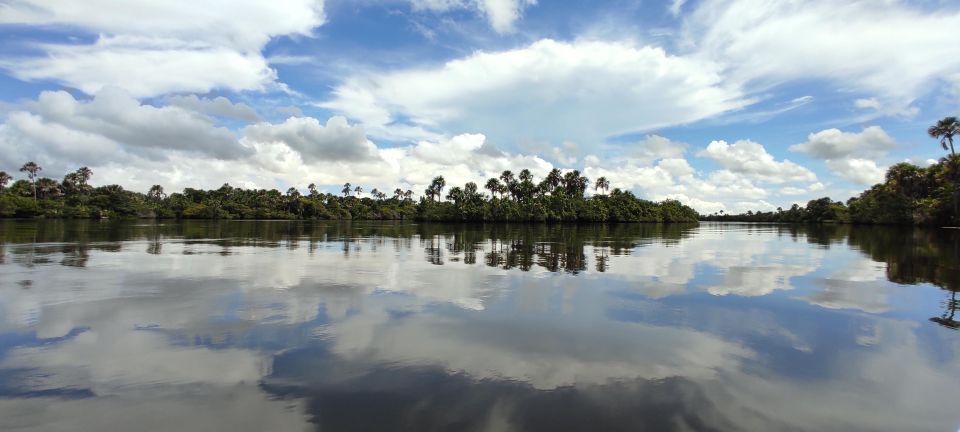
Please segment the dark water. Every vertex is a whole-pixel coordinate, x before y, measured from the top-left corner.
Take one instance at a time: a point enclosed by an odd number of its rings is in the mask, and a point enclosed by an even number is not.
[[[25,222],[0,222],[0,430],[409,431],[830,430],[955,431],[960,425],[960,338],[953,315],[960,283],[960,231],[714,224],[695,226],[463,226],[354,223],[223,222],[219,223]]]

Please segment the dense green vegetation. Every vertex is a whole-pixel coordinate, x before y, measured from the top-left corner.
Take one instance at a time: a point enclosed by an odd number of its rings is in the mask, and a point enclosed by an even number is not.
[[[884,182],[876,185],[843,203],[826,197],[809,201],[805,207],[796,204],[786,211],[779,207],[776,212],[752,211],[734,215],[720,213],[704,216],[702,220],[719,221],[769,222],[829,222],[875,224],[960,225],[960,158],[955,154],[953,138],[960,134],[960,121],[955,117],[946,117],[928,129],[928,135],[939,140],[943,150],[949,150],[950,154],[931,166],[924,168],[907,163],[899,163],[890,167],[886,174]]]
[[[586,198],[589,180],[577,171],[562,172],[555,168],[539,183],[527,169],[515,176],[510,170],[485,183],[486,194],[474,183],[448,188],[443,177],[436,177],[419,200],[413,200],[413,191],[397,189],[390,196],[375,188],[363,197],[364,188],[345,183],[340,195],[319,192],[311,183],[306,196],[293,187],[282,193],[276,190],[249,190],[226,185],[214,190],[186,189],[182,192],[166,194],[162,186],[155,185],[146,194],[128,191],[117,185],[91,187],[88,182],[94,173],[85,167],[67,175],[60,181],[38,176],[42,168],[32,161],[21,168],[27,177],[7,186],[12,177],[0,171],[0,217],[95,218],[258,219],[310,219],[333,220],[363,219],[376,220],[412,219],[430,221],[517,221],[552,222],[567,221],[590,222],[697,222],[698,216],[695,210],[676,201],[653,202],[637,198],[630,192],[617,189],[608,192],[609,182],[602,177],[593,184],[597,194]]]
[[[795,204],[787,210],[779,208],[775,211],[751,211],[735,215],[719,213],[703,216],[701,220],[718,221],[813,223],[827,222],[873,224],[960,225],[960,157],[951,155],[926,168],[904,163],[896,164],[889,168],[884,182],[876,185],[843,203],[827,197],[811,200],[804,206]]]

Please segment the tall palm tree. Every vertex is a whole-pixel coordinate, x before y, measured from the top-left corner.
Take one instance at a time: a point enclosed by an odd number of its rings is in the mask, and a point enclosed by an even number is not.
[[[585,177],[580,175],[579,170],[573,170],[564,174],[563,179],[563,183],[564,187],[568,193],[581,197],[589,185],[589,180]]]
[[[955,135],[960,134],[960,121],[958,121],[957,117],[950,116],[942,119],[928,129],[928,133],[932,138],[939,139],[942,147],[945,151],[949,149],[952,155],[955,156],[954,143],[953,139]]]
[[[600,190],[602,189],[606,193],[607,190],[609,190],[610,183],[609,182],[605,177],[599,177],[595,182],[595,190],[599,191]]]
[[[522,169],[519,174],[518,177],[521,182],[531,182],[533,179],[533,175],[529,169]]]
[[[403,198],[404,194],[404,191],[400,188],[396,188],[393,193],[394,193],[394,200],[395,198],[398,202],[399,201]]]
[[[4,171],[0,171],[0,192],[2,192],[6,187],[9,182],[12,178],[12,176],[11,176]]]
[[[80,190],[78,175],[75,171],[72,173],[67,173],[64,177],[62,183],[64,190],[68,193],[72,193],[76,191]]]
[[[60,188],[60,184],[56,181],[52,179],[48,178],[39,178],[36,183],[37,192],[40,197],[46,198],[55,198],[63,194]]]
[[[359,185],[354,188],[354,191],[358,198],[361,194],[362,194],[363,190],[362,186],[359,186]]]
[[[497,178],[491,178],[485,183],[485,188],[491,192],[491,196],[496,196],[496,194],[500,192],[502,186],[500,182]]]
[[[427,190],[428,193],[432,198],[435,201],[437,197],[441,197],[442,191],[446,185],[445,179],[441,176],[436,176],[432,181],[430,185]]]
[[[559,169],[553,168],[546,177],[544,181],[547,185],[548,191],[552,193],[562,182],[563,178],[562,173]]]
[[[43,168],[31,160],[23,165],[20,169],[21,172],[26,172],[31,182],[35,202],[37,199],[37,192],[36,179],[39,173]]]
[[[452,187],[447,195],[447,199],[452,201],[458,206],[463,202],[464,198],[464,191],[459,187]]]
[[[511,170],[506,170],[501,173],[501,174],[499,178],[503,183],[508,185],[516,180]]]
[[[86,189],[88,182],[92,176],[93,172],[90,168],[85,166],[80,168],[76,171],[77,177],[78,182],[81,189]]]
[[[374,188],[369,192],[374,199],[378,198],[380,192],[379,189],[375,188]]]
[[[351,192],[352,188],[352,185],[348,182],[346,183],[345,183],[341,191],[344,196],[345,197],[349,196]]]
[[[514,175],[511,170],[506,170],[501,173],[500,177],[499,177],[503,185],[504,189],[512,193],[516,190],[516,180]]]

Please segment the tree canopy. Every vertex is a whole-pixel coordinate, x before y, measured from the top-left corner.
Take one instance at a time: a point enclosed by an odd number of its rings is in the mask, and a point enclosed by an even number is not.
[[[321,193],[313,182],[307,186],[308,195],[304,195],[294,186],[282,193],[274,189],[244,189],[225,184],[214,190],[186,189],[168,195],[161,185],[154,185],[145,193],[129,191],[117,185],[94,187],[88,186],[93,173],[87,166],[67,174],[62,181],[36,177],[39,167],[32,163],[29,180],[20,180],[7,187],[11,176],[0,172],[0,217],[99,218],[125,217],[203,219],[408,219],[431,221],[498,221],[549,222],[558,221],[595,222],[696,222],[699,216],[695,210],[676,201],[653,202],[636,197],[631,192],[615,189],[604,195],[584,196],[591,182],[575,170],[564,172],[555,169],[537,183],[530,170],[523,169],[517,176],[509,170],[487,181],[484,188],[473,182],[448,188],[446,180],[441,175],[433,179],[420,200],[414,200],[413,191],[396,188],[391,195],[374,187],[365,197],[363,186],[345,183],[339,194]],[[594,184],[597,189],[608,190],[609,182],[604,177]]]

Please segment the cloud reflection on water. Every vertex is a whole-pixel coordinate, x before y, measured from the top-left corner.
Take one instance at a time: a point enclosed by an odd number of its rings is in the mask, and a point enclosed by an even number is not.
[[[147,420],[156,416],[146,405],[171,414],[151,424],[158,430],[231,421],[238,430],[303,427],[306,419],[327,427],[402,419],[392,425],[411,429],[544,430],[550,425],[591,425],[586,419],[604,419],[604,430],[630,429],[640,422],[672,428],[738,430],[800,429],[933,430],[954,420],[948,398],[926,399],[923,394],[948,394],[960,384],[957,335],[932,326],[916,308],[937,290],[912,291],[912,302],[898,303],[905,289],[889,282],[889,261],[878,262],[843,243],[857,238],[843,231],[831,234],[776,227],[705,226],[672,231],[647,227],[617,231],[589,228],[563,228],[564,232],[496,227],[481,231],[454,227],[245,226],[245,234],[208,226],[122,228],[101,232],[42,234],[39,245],[16,240],[24,231],[4,225],[0,291],[0,425],[55,429],[73,415],[82,429],[123,425],[128,411]],[[1,397],[33,390],[88,390],[84,397]]]

